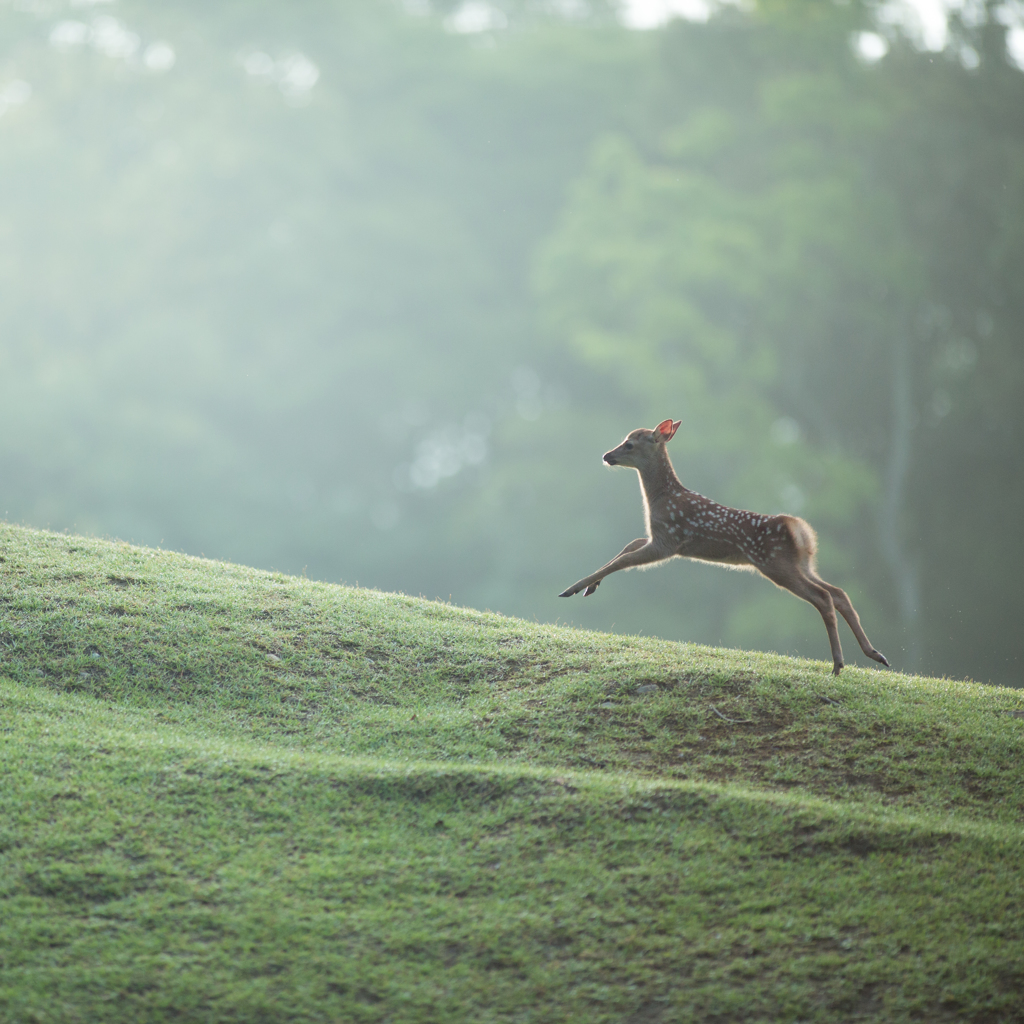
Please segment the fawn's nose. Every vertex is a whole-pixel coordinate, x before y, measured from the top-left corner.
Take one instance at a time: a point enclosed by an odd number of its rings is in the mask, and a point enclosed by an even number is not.
[[[614,457],[613,452],[608,452],[603,456],[603,460],[606,464],[611,465],[616,465],[616,461]]]

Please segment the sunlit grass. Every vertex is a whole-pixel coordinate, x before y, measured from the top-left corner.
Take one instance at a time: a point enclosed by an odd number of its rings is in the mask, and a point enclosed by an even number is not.
[[[117,544],[0,526],[0,747],[5,781],[0,822],[0,1017],[17,1021],[388,1021],[1017,1020],[1024,972],[1020,899],[1024,696],[1006,689],[850,668],[836,681],[825,663],[576,631]]]

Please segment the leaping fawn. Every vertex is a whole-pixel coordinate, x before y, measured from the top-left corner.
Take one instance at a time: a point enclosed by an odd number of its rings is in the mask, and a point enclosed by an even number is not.
[[[813,529],[802,519],[787,515],[766,516],[722,506],[683,486],[671,465],[666,446],[682,422],[666,419],[654,429],[634,429],[619,446],[603,455],[604,463],[637,469],[643,493],[647,536],[633,541],[602,568],[568,588],[559,596],[570,597],[584,590],[584,596],[592,595],[605,577],[618,570],[652,565],[677,556],[760,572],[774,583],[815,606],[823,618],[828,633],[834,665],[833,672],[837,677],[845,666],[837,626],[836,610],[846,619],[865,655],[888,667],[888,660],[872,646],[846,593],[818,577],[815,565],[817,538]]]

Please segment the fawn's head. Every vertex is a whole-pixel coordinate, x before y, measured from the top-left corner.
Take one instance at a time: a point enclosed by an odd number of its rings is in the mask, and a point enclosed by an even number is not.
[[[606,453],[603,457],[603,461],[610,466],[625,466],[640,469],[658,459],[664,457],[664,444],[673,437],[681,422],[667,419],[653,429],[640,428],[631,432],[619,446]]]

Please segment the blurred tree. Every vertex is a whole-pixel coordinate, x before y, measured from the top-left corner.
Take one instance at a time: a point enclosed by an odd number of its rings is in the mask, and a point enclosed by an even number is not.
[[[416,17],[374,2],[339,4],[311,1],[285,9],[273,4],[119,4],[116,13],[0,10],[12,73],[34,84],[32,100],[2,119],[0,227],[5,243],[0,312],[3,326],[3,512],[38,523],[80,527],[246,561],[446,595],[476,569],[442,541],[459,486],[439,496],[438,480],[478,475],[480,440],[514,409],[511,373],[534,356],[528,256],[557,210],[566,179],[579,170],[591,138],[623,106],[642,41],[594,19],[585,32],[559,18],[533,18],[495,45],[445,29],[445,15]],[[159,41],[176,55],[170,69],[149,68],[143,55]]]

